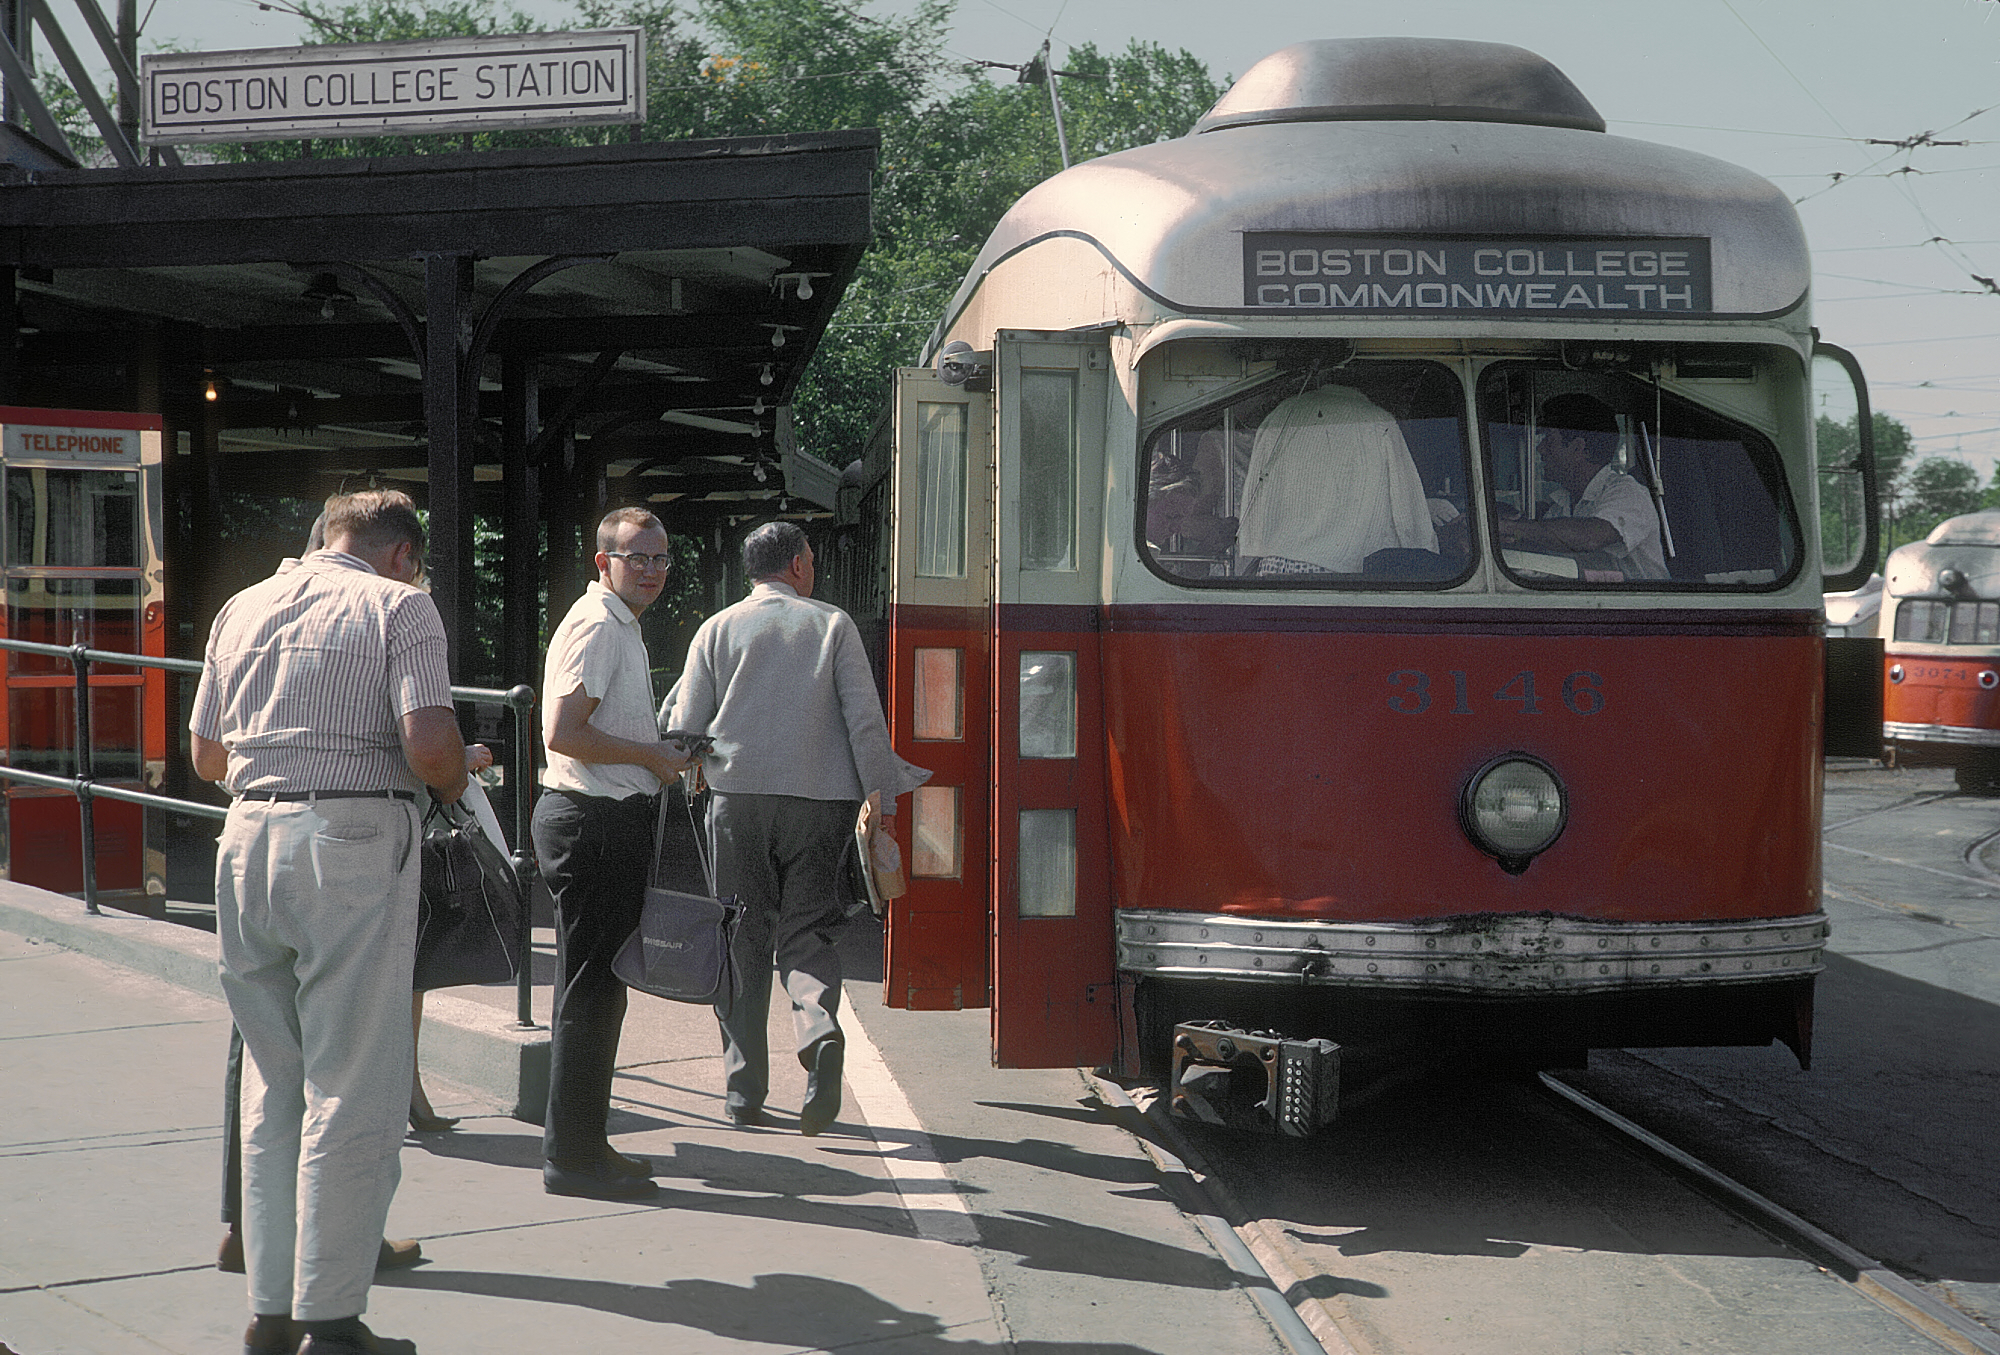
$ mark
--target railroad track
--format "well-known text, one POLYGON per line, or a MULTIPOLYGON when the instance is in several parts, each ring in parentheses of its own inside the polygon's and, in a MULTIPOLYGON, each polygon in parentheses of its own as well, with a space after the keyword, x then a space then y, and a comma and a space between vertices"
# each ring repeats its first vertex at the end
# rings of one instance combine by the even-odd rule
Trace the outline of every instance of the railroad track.
POLYGON ((1104 1100, 1142 1118, 1147 1149, 1170 1179, 1185 1176, 1182 1202, 1237 1268, 1269 1315, 1282 1301, 1297 1318, 1287 1342, 1303 1355, 1401 1355, 1407 1353, 1645 1355, 1656 1350, 1866 1353, 1901 1350, 2000 1355, 2000 1337, 1900 1275, 1553 1076, 1532 1084, 1499 1084, 1467 1095, 1384 1097, 1357 1144, 1339 1128, 1305 1144, 1215 1134, 1171 1119, 1152 1088, 1097 1083, 1104 1100), (1511 1124, 1491 1121, 1475 1129, 1476 1151, 1436 1163, 1427 1180, 1397 1179, 1406 1157, 1377 1170, 1367 1164, 1384 1141, 1407 1136, 1441 1104, 1513 1112, 1511 1124), (1611 1193, 1560 1224, 1565 1207, 1514 1213, 1522 1235, 1461 1227, 1467 1214, 1497 1219, 1525 1175, 1532 1180, 1568 1177, 1578 1196, 1611 1193), (1494 1137, 1548 1143, 1556 1119, 1595 1138, 1593 1158, 1636 1165, 1608 1180, 1588 1161, 1491 1155, 1494 1137), (1585 1235, 1622 1232, 1630 1239, 1609 1266, 1585 1235), (1664 1220, 1679 1246, 1656 1255, 1636 1246, 1664 1220), (1413 1215, 1399 1223, 1374 1211, 1391 1198, 1413 1215), (1350 1196, 1351 1209, 1324 1208, 1330 1194, 1350 1196), (1651 1219, 1616 1219, 1627 1208, 1651 1219))
POLYGON ((1589 1072, 1530 1080, 1417 1079, 1346 1105, 1332 1130, 1305 1143, 1225 1134, 1169 1119, 1152 1088, 1097 1087, 1145 1140, 1173 1190, 1234 1265, 1292 1346, 1306 1355, 1641 1355, 1692 1350, 1763 1355, 1869 1355, 1892 1351, 2000 1355, 2000 1175, 1989 1146, 2000 1102, 2000 875, 1985 863, 2000 838, 1999 803, 1950 790, 1948 776, 1875 771, 1828 778, 1825 900, 1835 931, 1820 986, 1816 1069, 1801 1075, 1783 1050, 1642 1051, 1594 1055, 1589 1072))

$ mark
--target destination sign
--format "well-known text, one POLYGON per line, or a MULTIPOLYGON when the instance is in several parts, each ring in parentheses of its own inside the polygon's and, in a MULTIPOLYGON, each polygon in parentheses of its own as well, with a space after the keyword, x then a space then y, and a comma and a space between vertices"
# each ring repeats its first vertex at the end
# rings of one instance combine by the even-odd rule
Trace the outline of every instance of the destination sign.
POLYGON ((1430 315, 1443 314, 1597 314, 1655 318, 1712 314, 1709 242, 1705 239, 1455 239, 1351 236, 1322 233, 1249 232, 1244 235, 1244 293, 1246 306, 1299 313, 1430 315))
POLYGON ((645 61, 643 29, 620 28, 577 32, 201 53, 160 53, 143 58, 144 110, 142 141, 155 144, 363 136, 637 123, 645 118, 645 61))

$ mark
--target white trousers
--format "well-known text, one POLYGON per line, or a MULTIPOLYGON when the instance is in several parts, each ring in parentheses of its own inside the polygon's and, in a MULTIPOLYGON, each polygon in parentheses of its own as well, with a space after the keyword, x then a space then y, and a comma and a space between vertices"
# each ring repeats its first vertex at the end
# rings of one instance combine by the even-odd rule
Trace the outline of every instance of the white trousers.
POLYGON ((223 989, 246 1045, 242 1097, 244 1234, 251 1312, 328 1321, 364 1312, 388 1209, 400 1176, 399 1154, 410 1097, 413 1053, 410 1004, 420 873, 416 806, 401 800, 356 798, 306 802, 240 801, 232 807, 219 842, 216 889, 223 989))

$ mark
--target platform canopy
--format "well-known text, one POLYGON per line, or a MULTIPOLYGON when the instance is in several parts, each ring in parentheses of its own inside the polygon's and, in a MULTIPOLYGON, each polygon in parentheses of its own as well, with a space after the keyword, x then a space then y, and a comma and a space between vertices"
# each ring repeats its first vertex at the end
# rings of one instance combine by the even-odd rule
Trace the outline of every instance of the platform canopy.
POLYGON ((222 491, 316 496, 373 482, 408 487, 430 508, 434 589, 457 650, 471 617, 472 514, 494 514, 507 539, 507 680, 532 677, 534 575, 537 536, 587 551, 579 535, 606 506, 645 501, 670 525, 719 550, 730 524, 830 502, 835 477, 825 462, 792 454, 788 403, 868 240, 874 131, 362 159, 304 159, 180 167, 41 171, 0 164, 0 297, 19 344, 0 343, 0 396, 6 403, 161 412, 168 423, 170 492, 193 504, 194 540, 166 543, 182 599, 201 592, 201 523, 222 491))

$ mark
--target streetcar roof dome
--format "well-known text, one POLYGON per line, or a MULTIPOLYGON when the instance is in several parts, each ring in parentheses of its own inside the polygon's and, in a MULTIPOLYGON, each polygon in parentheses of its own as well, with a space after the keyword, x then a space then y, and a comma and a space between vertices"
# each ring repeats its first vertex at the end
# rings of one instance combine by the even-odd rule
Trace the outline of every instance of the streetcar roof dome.
POLYGON ((1356 120, 1425 120, 1506 122, 1604 132, 1606 123, 1568 77, 1544 58, 1513 45, 1452 39, 1379 37, 1302 41, 1258 61, 1195 125, 1195 133, 1260 123, 1356 120))
POLYGON ((1479 237, 1541 243, 1696 240, 1709 252, 1709 317, 1789 317, 1802 330, 1811 272, 1798 213, 1778 187, 1747 169, 1691 151, 1606 133, 1581 96, 1566 104, 1550 92, 1569 83, 1541 58, 1501 44, 1393 39, 1379 50, 1410 55, 1373 75, 1353 56, 1373 49, 1355 41, 1298 44, 1254 68, 1189 135, 1086 160, 1036 185, 1007 212, 986 242, 926 348, 925 362, 945 339, 963 338, 985 349, 995 328, 1069 329, 1121 319, 1112 288, 1080 285, 1078 243, 1098 254, 1106 281, 1115 273, 1163 311, 1274 319, 1246 296, 1245 242, 1261 237, 1314 237, 1355 236, 1363 247, 1479 237), (1441 71, 1422 105, 1387 102, 1394 79, 1441 71), (996 286, 987 275, 1044 245, 1050 263, 1025 267, 1017 281, 996 286), (1314 116, 1278 117, 1271 110, 1282 99, 1336 98, 1345 103, 1288 105, 1314 116), (1554 113, 1563 106, 1577 115, 1565 124, 1554 113))
POLYGON ((1927 544, 1945 546, 1965 545, 1991 547, 2000 546, 2000 511, 1982 511, 1948 518, 1932 529, 1925 539, 1927 544))
POLYGON ((2000 546, 2000 511, 1990 510, 1951 517, 1940 523, 1923 540, 1906 543, 1890 551, 1883 568, 1888 593, 1896 597, 1953 595, 1986 599, 2000 598, 2000 557, 1993 552, 2000 546), (1957 571, 1959 578, 1954 582, 1943 578, 1947 571, 1957 571))

